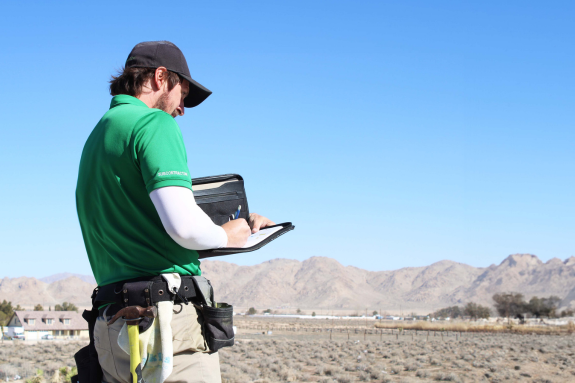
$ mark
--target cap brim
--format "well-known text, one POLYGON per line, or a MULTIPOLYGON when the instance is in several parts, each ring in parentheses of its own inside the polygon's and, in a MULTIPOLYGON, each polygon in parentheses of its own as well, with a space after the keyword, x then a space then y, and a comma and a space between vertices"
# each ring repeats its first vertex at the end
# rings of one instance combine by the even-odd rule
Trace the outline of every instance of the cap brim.
POLYGON ((184 100, 184 106, 187 108, 191 108, 196 106, 200 104, 208 97, 212 94, 212 91, 206 88, 188 76, 181 74, 179 75, 188 80, 190 88, 188 96, 184 100))

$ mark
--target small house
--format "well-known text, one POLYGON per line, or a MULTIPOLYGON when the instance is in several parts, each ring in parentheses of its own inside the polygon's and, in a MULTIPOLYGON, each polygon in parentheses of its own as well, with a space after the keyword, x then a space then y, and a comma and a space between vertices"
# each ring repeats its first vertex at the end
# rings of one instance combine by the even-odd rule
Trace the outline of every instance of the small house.
POLYGON ((22 328, 26 340, 41 340, 44 336, 51 335, 56 339, 73 339, 88 338, 88 324, 83 318, 81 314, 74 311, 16 311, 9 321, 7 327, 22 328))

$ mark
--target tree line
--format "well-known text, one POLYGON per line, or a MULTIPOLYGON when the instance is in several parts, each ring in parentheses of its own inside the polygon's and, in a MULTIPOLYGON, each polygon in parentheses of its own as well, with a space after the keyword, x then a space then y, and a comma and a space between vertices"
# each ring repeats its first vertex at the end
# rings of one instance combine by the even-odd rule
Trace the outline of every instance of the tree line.
MULTIPOLYGON (((566 309, 559 313, 558 311, 561 300, 558 296, 542 297, 533 296, 529 301, 526 301, 522 293, 506 292, 508 293, 498 293, 493 295, 494 307, 497 314, 502 317, 524 319, 529 316, 537 318, 551 318, 573 316, 575 311, 566 309)), ((472 319, 488 319, 491 315, 491 308, 470 302, 463 307, 457 306, 445 307, 429 315, 434 318, 454 318, 468 317, 472 319)))
POLYGON ((509 293, 500 293, 493 295, 494 305, 497 312, 502 317, 523 319, 529 316, 537 318, 541 318, 545 317, 550 318, 565 317, 574 315, 574 311, 565 309, 560 314, 558 311, 561 300, 558 296, 540 297, 534 296, 527 302, 522 293, 507 292, 509 293))
POLYGON ((484 306, 478 304, 473 302, 469 302, 463 307, 457 306, 453 306, 441 309, 429 315, 434 318, 449 318, 453 319, 460 318, 465 316, 475 320, 480 319, 487 319, 490 317, 491 311, 488 307, 484 306))
POLYGON ((7 325, 7 323, 10 319, 14 313, 14 311, 20 311, 24 309, 18 305, 15 307, 12 306, 12 303, 5 300, 3 300, 3 301, 0 305, 0 324, 5 325, 7 325))

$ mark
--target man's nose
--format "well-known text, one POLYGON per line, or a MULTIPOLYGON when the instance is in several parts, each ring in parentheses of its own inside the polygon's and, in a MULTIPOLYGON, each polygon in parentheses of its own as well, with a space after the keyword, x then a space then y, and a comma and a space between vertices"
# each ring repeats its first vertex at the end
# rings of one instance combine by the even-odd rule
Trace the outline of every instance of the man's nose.
POLYGON ((177 112, 179 116, 183 116, 185 113, 184 100, 182 99, 180 103, 176 109, 177 112))

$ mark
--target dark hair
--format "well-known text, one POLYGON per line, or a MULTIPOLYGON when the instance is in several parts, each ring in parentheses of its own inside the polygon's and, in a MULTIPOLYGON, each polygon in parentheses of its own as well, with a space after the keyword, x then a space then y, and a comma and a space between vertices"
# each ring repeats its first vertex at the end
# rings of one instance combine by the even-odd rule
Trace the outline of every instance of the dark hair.
MULTIPOLYGON (((122 68, 117 76, 112 76, 110 83, 110 94, 113 96, 124 94, 136 97, 142 93, 142 88, 147 81, 153 79, 155 74, 156 68, 143 68, 130 67, 126 68, 122 68)), ((167 78, 168 90, 172 90, 177 84, 182 82, 181 77, 176 73, 167 70, 167 78)))

